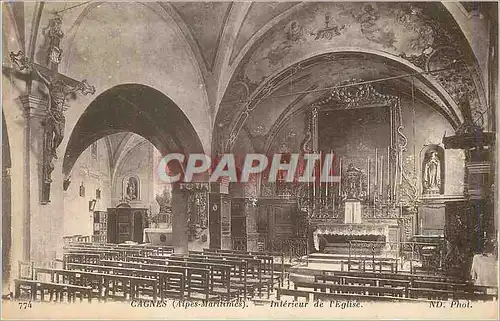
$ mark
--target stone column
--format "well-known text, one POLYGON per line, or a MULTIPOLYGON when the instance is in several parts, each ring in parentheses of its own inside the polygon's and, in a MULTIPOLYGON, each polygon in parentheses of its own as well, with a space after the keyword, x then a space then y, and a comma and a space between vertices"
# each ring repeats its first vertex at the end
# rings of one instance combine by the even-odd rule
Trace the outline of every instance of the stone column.
POLYGON ((202 183, 179 183, 174 185, 172 193, 172 227, 173 241, 176 253, 187 253, 188 249, 197 250, 201 250, 209 247, 209 237, 208 229, 209 225, 208 210, 208 184, 202 183))
MULTIPOLYGON (((37 259, 32 257, 31 248, 32 238, 31 234, 32 226, 32 216, 38 211, 40 191, 39 180, 41 171, 38 164, 42 161, 43 149, 43 135, 44 129, 41 122, 45 119, 47 104, 48 102, 39 97, 31 95, 20 96, 20 100, 23 106, 26 124, 25 128, 24 165, 24 174, 23 178, 25 188, 23 192, 23 200, 25 204, 23 219, 23 261, 29 261, 32 259, 37 259)), ((33 226, 35 230, 38 227, 33 226)))
POLYGON ((23 197, 25 204, 23 220, 23 261, 32 261, 39 266, 49 266, 55 258, 61 258, 63 247, 63 224, 64 218, 62 176, 62 163, 64 152, 61 147, 57 152, 58 158, 51 159, 52 170, 44 177, 44 145, 45 129, 44 124, 48 102, 41 98, 33 95, 25 95, 20 97, 25 113, 26 124, 25 131, 24 178, 24 186, 23 197), (43 191, 49 185, 50 189, 43 191))
POLYGON ((258 251, 258 239, 259 235, 257 231, 257 214, 258 216, 257 199, 255 198, 245 198, 245 207, 246 227, 247 247, 246 251, 258 251))

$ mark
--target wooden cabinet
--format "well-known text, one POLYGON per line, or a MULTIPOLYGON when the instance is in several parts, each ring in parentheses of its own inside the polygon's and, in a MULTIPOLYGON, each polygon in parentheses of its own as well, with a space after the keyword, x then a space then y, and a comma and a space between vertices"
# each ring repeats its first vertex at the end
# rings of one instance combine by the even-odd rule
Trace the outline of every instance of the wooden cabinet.
POLYGON ((108 208, 108 237, 107 239, 109 243, 122 243, 128 241, 133 241, 141 244, 143 240, 143 232, 147 225, 146 214, 148 209, 142 208, 119 208, 108 208))

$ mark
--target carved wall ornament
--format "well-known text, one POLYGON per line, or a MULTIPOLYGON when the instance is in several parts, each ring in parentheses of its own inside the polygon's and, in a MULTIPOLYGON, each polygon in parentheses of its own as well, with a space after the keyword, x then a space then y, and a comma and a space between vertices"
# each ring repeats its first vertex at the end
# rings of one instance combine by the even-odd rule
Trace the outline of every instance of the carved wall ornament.
POLYGON ((64 36, 64 32, 62 30, 62 20, 63 20, 62 16, 55 12, 55 17, 49 20, 49 25, 46 29, 46 36, 49 42, 48 55, 48 62, 57 65, 61 62, 62 54, 63 51, 60 45, 61 41, 64 36))
POLYGON ((398 104, 399 98, 395 96, 382 94, 376 91, 376 89, 370 84, 358 79, 353 79, 341 82, 332 89, 329 95, 320 99, 314 103, 314 106, 323 106, 327 104, 336 103, 341 104, 345 108, 358 108, 364 106, 364 105, 383 104, 390 106, 394 106, 398 104))
POLYGON ((208 213, 209 209, 208 204, 208 188, 207 184, 197 184, 190 183, 181 190, 188 193, 187 200, 187 215, 189 234, 189 240, 193 241, 200 239, 203 233, 208 227, 208 213))
POLYGON ((359 168, 355 167, 351 162, 342 177, 343 184, 342 189, 344 199, 358 199, 360 200, 365 198, 366 194, 364 188, 364 182, 365 176, 363 172, 359 168))
POLYGON ((165 188, 164 187, 162 194, 157 194, 155 198, 160 208, 159 211, 161 213, 167 213, 170 208, 171 210, 171 193, 169 189, 165 188))

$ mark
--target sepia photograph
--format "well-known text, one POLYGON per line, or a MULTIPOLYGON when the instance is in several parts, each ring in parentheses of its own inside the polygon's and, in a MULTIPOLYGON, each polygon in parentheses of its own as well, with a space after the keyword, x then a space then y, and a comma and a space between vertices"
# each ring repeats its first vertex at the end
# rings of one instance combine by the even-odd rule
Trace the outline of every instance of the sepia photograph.
POLYGON ((498 320, 498 154, 496 125, 498 121, 498 1, 361 1, 91 1, 2 1, 2 52, 2 290, 2 320, 112 319, 116 320, 235 319, 349 320, 498 320))

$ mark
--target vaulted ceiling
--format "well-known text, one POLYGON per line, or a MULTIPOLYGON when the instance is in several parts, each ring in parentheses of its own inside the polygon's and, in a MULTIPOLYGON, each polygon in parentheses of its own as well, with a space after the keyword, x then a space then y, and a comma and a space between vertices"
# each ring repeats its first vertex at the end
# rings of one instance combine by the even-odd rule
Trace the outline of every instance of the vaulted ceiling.
MULTIPOLYGON (((416 82, 419 97, 436 106, 455 128, 463 122, 464 116, 459 106, 465 95, 475 114, 484 113, 488 105, 485 92, 488 85, 481 68, 484 64, 481 48, 469 45, 466 29, 473 23, 478 32, 487 34, 484 19, 475 16, 461 24, 449 4, 429 3, 288 2, 157 2, 115 3, 103 2, 67 3, 56 2, 29 4, 13 2, 6 6, 7 17, 15 29, 15 40, 8 43, 9 50, 20 48, 34 53, 34 59, 41 61, 48 22, 55 10, 63 14, 64 48, 62 70, 93 79, 97 88, 109 89, 114 77, 123 82, 142 81, 169 96, 184 112, 200 137, 204 146, 226 140, 244 127, 251 133, 272 127, 272 122, 283 117, 289 104, 304 105, 325 93, 289 96, 279 101, 255 102, 259 95, 279 95, 283 93, 328 87, 349 79, 373 80, 377 78, 446 68, 457 61, 461 69, 455 72, 421 76, 416 82), (260 109, 248 119, 250 125, 237 123, 250 107, 260 109), (300 65, 332 52, 327 62, 315 62, 315 67, 300 65), (88 76, 90 65, 97 72, 88 76), (195 104, 186 97, 198 97, 195 104), (200 105, 206 100, 206 108, 200 105)), ((484 16, 490 7, 460 6, 464 16, 480 11, 484 16)), ((402 79, 391 83, 408 90, 409 80, 402 79)))

